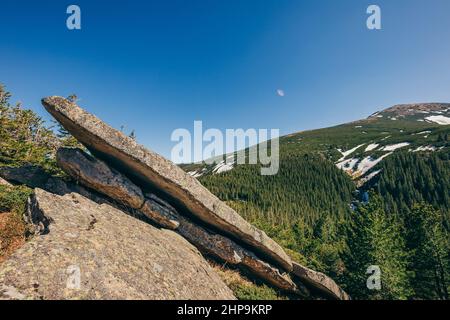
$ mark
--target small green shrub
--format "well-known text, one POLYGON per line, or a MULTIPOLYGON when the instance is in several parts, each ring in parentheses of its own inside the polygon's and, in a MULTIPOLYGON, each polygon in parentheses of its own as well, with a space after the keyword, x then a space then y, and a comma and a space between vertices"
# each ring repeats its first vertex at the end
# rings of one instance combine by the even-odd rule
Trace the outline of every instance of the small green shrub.
POLYGON ((30 188, 23 186, 12 186, 14 187, 0 185, 0 211, 6 211, 21 214, 24 212, 26 204, 27 198, 31 195, 32 191, 30 188))

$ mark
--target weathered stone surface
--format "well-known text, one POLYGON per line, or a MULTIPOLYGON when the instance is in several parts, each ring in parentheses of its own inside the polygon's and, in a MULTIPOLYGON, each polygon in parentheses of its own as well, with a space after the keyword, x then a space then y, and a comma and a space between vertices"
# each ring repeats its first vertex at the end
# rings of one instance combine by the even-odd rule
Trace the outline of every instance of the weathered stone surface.
POLYGON ((98 204, 76 193, 59 196, 36 188, 34 197, 30 200, 30 219, 36 224, 42 224, 41 233, 25 244, 0 266, 0 298, 7 299, 234 299, 233 294, 195 248, 179 235, 170 230, 159 229, 127 215, 115 208, 106 204, 98 204), (77 278, 80 274, 79 288, 77 278))
POLYGON ((110 167, 102 161, 98 160, 79 149, 71 148, 58 148, 56 155, 57 165, 68 174, 76 181, 98 192, 102 193, 135 209, 139 209, 144 204, 144 196, 140 188, 123 175, 110 167))
POLYGON ((88 191, 87 189, 82 186, 69 181, 66 181, 60 177, 50 176, 42 167, 31 165, 25 165, 20 167, 1 167, 0 172, 0 176, 4 175, 5 179, 15 183, 25 185, 31 188, 39 188, 58 195, 63 195, 74 192, 78 193, 98 203, 106 203, 110 201, 95 192, 88 191))
POLYGON ((112 128, 91 114, 85 111, 73 103, 61 97, 49 97, 42 100, 43 105, 52 116, 62 124, 73 136, 87 147, 95 156, 106 161, 128 176, 136 181, 144 188, 155 188, 162 191, 178 207, 189 212, 211 226, 251 246, 262 255, 266 256, 287 270, 292 271, 292 261, 280 246, 263 232, 250 224, 229 207, 210 192, 195 179, 170 161, 136 143, 133 139, 112 128))
POLYGON ((172 212, 163 206, 152 200, 146 199, 143 205, 139 210, 141 212, 145 214, 149 218, 157 224, 163 227, 174 230, 179 227, 179 222, 172 212))
POLYGON ((140 188, 137 186, 125 176, 116 170, 111 168, 104 162, 94 158, 83 151, 79 149, 67 148, 60 148, 57 152, 57 163, 64 171, 77 181, 85 186, 103 194, 133 209, 139 210, 146 215, 153 221, 161 226, 171 229, 177 228, 178 223, 170 211, 152 201, 146 200, 140 188))
POLYGON ((278 269, 263 261, 251 252, 243 248, 231 240, 221 235, 212 233, 180 216, 178 220, 180 224, 177 230, 180 234, 199 249, 203 253, 219 259, 231 265, 242 267, 263 280, 280 289, 294 293, 301 294, 305 294, 291 279, 287 273, 283 273, 278 269))
POLYGON ((310 269, 299 264, 293 261, 293 274, 299 278, 304 284, 318 291, 328 297, 333 299, 344 300, 349 300, 351 297, 330 278, 324 274, 310 269))

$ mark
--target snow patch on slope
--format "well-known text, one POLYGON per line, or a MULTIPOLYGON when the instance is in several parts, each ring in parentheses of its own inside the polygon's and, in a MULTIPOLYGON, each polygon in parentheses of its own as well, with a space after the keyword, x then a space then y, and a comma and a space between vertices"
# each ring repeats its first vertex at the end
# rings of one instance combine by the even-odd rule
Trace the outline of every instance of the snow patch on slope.
POLYGON ((366 173, 385 158, 388 156, 392 154, 392 152, 390 152, 376 159, 372 158, 374 157, 369 156, 365 158, 358 164, 358 168, 356 172, 355 171, 355 175, 360 176, 364 175, 366 173))
POLYGON ((225 163, 225 161, 222 161, 214 167, 213 172, 213 173, 217 174, 225 172, 232 170, 234 166, 234 162, 230 163, 225 163))
POLYGON ((359 185, 362 185, 369 181, 379 174, 382 170, 380 169, 381 170, 377 170, 369 174, 363 178, 359 181, 359 185))
POLYGON ((400 143, 386 146, 381 149, 383 151, 395 151, 397 149, 405 147, 411 144, 407 142, 403 142, 405 143, 400 143))
POLYGON ((360 160, 357 158, 351 158, 353 159, 348 159, 337 163, 336 165, 339 169, 344 170, 352 170, 358 162, 360 160))
POLYGON ((414 152, 425 151, 436 151, 437 149, 436 147, 432 146, 421 146, 416 149, 412 151, 414 152))
POLYGON ((442 115, 438 115, 436 116, 430 116, 425 118, 425 120, 436 123, 440 125, 450 125, 450 118, 442 115))
POLYGON ((370 144, 366 147, 365 152, 367 152, 375 150, 379 145, 380 144, 372 143, 374 144, 370 144))
POLYGON ((362 145, 359 145, 351 149, 346 151, 342 151, 341 149, 337 149, 337 151, 339 151, 342 155, 342 157, 337 161, 341 161, 345 159, 346 157, 354 152, 362 146, 365 144, 360 144, 362 145))

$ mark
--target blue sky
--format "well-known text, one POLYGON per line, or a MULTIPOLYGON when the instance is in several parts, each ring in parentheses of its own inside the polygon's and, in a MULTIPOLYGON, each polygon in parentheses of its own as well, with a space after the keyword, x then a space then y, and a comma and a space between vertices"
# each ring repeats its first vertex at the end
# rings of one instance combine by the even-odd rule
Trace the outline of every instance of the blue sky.
POLYGON ((172 131, 177 128, 192 129, 194 120, 202 120, 206 128, 279 128, 282 134, 337 124, 365 117, 377 110, 397 103, 420 102, 450 102, 450 0, 374 0, 370 1, 360 0, 241 0, 77 1, 38 1, 2 0, 0 11, 0 81, 14 94, 13 98, 49 119, 39 102, 44 96, 77 94, 81 105, 115 127, 126 126, 125 131, 135 130, 139 142, 168 157, 174 142, 169 141, 172 131), (382 12, 382 31, 371 31, 366 28, 366 9, 371 4, 380 5, 382 12), (71 31, 66 28, 66 7, 71 4, 79 5, 82 12, 82 30, 71 31), (285 97, 277 96, 277 88, 285 91, 285 97))

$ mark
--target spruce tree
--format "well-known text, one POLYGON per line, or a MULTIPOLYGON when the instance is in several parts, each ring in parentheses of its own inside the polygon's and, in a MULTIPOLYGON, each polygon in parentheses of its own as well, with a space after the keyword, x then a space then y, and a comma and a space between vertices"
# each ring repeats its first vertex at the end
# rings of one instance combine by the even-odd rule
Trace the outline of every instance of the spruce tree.
POLYGON ((353 215, 353 221, 348 229, 347 242, 347 248, 343 256, 346 268, 344 277, 347 289, 352 296, 357 299, 406 299, 410 297, 412 293, 408 279, 407 268, 407 254, 399 226, 392 216, 385 212, 380 198, 372 194, 368 204, 359 206, 353 215), (370 266, 379 266, 381 273, 381 290, 372 290, 367 287, 367 280, 369 276, 366 272, 370 266))
POLYGON ((443 224, 443 218, 440 212, 429 205, 422 203, 414 206, 410 215, 404 218, 407 232, 407 246, 411 251, 410 268, 415 271, 411 282, 414 289, 416 298, 425 299, 449 299, 450 271, 450 258, 449 254, 450 250, 449 235, 443 224))

